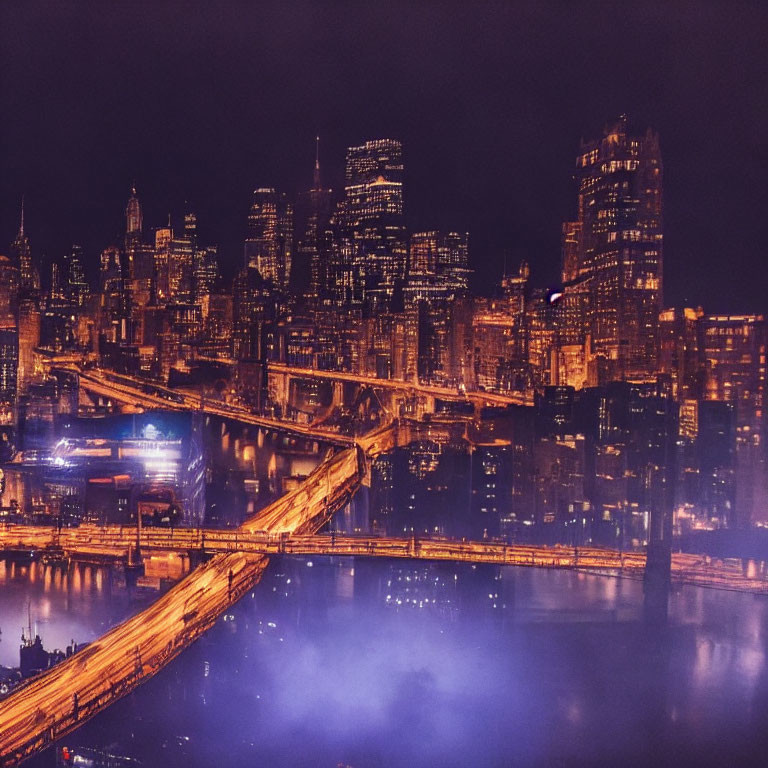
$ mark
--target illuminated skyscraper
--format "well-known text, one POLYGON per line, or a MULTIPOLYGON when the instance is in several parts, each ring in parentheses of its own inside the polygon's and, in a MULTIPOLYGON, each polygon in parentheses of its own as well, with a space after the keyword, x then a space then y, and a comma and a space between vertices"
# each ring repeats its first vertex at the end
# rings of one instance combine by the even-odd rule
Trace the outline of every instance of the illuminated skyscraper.
POLYGON ((248 232, 245 244, 245 267, 257 268, 263 279, 283 290, 287 289, 291 270, 293 239, 293 207, 285 194, 279 193, 273 188, 259 188, 254 190, 251 207, 248 218, 248 232))
POLYGON ((40 288, 40 281, 39 274, 33 264, 29 239, 25 232, 24 211, 24 202, 22 198, 19 232, 11 247, 11 253, 19 272, 20 289, 23 295, 27 295, 38 292, 40 288))
POLYGON ((155 277, 154 260, 154 253, 152 247, 143 241, 143 216, 141 206, 136 194, 135 183, 131 189, 131 195, 126 206, 126 225, 124 265, 124 277, 126 281, 126 288, 131 294, 133 307, 145 304, 152 291, 153 281, 155 277))
POLYGON ((0 423, 5 423, 9 417, 16 400, 17 388, 18 353, 18 331, 14 324, 7 324, 0 321, 0 423))
POLYGON ((327 301, 332 292, 329 288, 329 230, 332 190, 322 187, 319 158, 319 136, 316 145, 316 154, 312 188, 300 196, 297 210, 300 236, 297 246, 297 265, 302 272, 309 268, 309 285, 302 281, 300 274, 294 274, 293 281, 299 293, 305 289, 309 298, 315 301, 327 301))
POLYGON ((574 222, 565 222, 562 226, 562 243, 561 247, 562 263, 561 272, 563 284, 569 282, 577 278, 579 274, 579 246, 581 231, 581 222, 578 221, 574 222))
POLYGON ((193 281, 194 285, 194 301, 198 303, 203 301, 204 297, 209 296, 213 291, 219 276, 218 263, 218 250, 216 246, 209 246, 204 248, 198 247, 195 253, 193 281))
POLYGON ((15 263, 4 255, 0 255, 0 323, 14 323, 18 304, 19 290, 19 270, 15 263))
POLYGON ((437 284, 452 295, 467 293, 468 287, 468 279, 470 271, 468 267, 468 233, 428 231, 411 234, 410 242, 409 277, 413 279, 428 275, 435 275, 437 284))
POLYGON ((702 394, 702 367, 699 346, 699 322, 703 311, 689 308, 679 309, 670 308, 663 311, 659 319, 659 346, 658 369, 660 373, 669 377, 672 387, 673 396, 680 401, 688 399, 699 399, 702 394))
POLYGON ((357 284, 355 294, 361 296, 371 311, 387 307, 391 302, 396 284, 405 278, 407 255, 407 239, 403 211, 403 163, 401 142, 390 139, 378 139, 347 150, 345 181, 345 196, 340 224, 345 236, 351 240, 354 279, 357 284))
POLYGON ((706 372, 705 399, 729 402, 736 408, 738 428, 746 427, 746 432, 760 432, 765 428, 766 420, 765 410, 768 387, 768 364, 766 360, 766 350, 768 346, 768 326, 763 315, 732 315, 728 316, 704 316, 699 321, 701 339, 699 343, 705 363, 706 372))
POLYGON ((169 300, 170 292, 170 279, 169 260, 170 244, 173 237, 173 231, 170 224, 170 214, 167 227, 160 227, 155 230, 154 257, 154 269, 156 284, 157 295, 162 304, 169 300))
POLYGON ((184 234, 175 236, 170 240, 168 252, 168 300, 175 302, 186 302, 192 300, 194 259, 196 250, 196 235, 189 219, 190 213, 185 218, 185 225, 184 234))
POLYGON ((63 288, 65 297, 76 307, 81 308, 87 299, 89 292, 89 285, 86 279, 82 256, 82 248, 78 245, 73 245, 69 252, 64 256, 63 265, 63 288))
POLYGON ((19 394, 23 394, 34 377, 35 348, 40 344, 41 314, 36 300, 29 298, 24 298, 19 302, 18 319, 18 362, 17 385, 19 394))
POLYGON ((729 525, 743 526, 768 520, 768 475, 766 453, 766 394, 768 390, 768 327, 763 315, 707 316, 699 320, 700 337, 699 346, 704 359, 706 375, 704 399, 731 403, 734 409, 736 448, 736 498, 734 512, 730 517, 729 525))
POLYGON ((117 246, 110 246, 102 251, 100 259, 100 278, 99 282, 100 296, 100 333, 104 340, 111 342, 120 342, 129 338, 128 320, 130 315, 129 308, 129 297, 125 289, 124 273, 122 261, 123 254, 117 246))
POLYGON ((136 194, 135 182, 131 189, 131 195, 127 204, 125 213, 126 217, 126 237, 140 239, 143 227, 143 219, 141 206, 136 194))
POLYGON ((577 275, 592 277, 593 298, 590 325, 595 352, 607 359, 606 373, 609 378, 620 379, 646 378, 654 374, 656 368, 658 319, 662 297, 662 166, 658 135, 649 129, 642 138, 628 135, 626 116, 606 129, 602 138, 582 145, 577 161, 578 195, 578 221, 565 226, 563 275, 572 279, 577 275))
POLYGON ((273 319, 272 287, 263 278, 258 270, 252 267, 245 267, 236 277, 233 283, 233 356, 238 359, 265 360, 264 331, 264 322, 273 319))

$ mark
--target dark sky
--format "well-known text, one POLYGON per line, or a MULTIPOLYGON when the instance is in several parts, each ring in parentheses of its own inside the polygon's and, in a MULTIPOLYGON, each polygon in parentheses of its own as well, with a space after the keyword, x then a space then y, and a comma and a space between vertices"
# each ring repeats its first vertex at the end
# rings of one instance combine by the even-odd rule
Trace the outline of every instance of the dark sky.
POLYGON ((501 274, 505 251, 510 265, 526 257, 539 284, 557 279, 560 222, 574 214, 573 167, 580 137, 597 135, 606 121, 625 111, 638 132, 650 124, 660 131, 665 169, 665 270, 667 303, 703 304, 708 311, 765 311, 768 220, 768 45, 768 2, 534 2, 482 3, 376 2, 180 3, 170 2, 78 3, 5 0, 0 5, 0 251, 5 249, 17 230, 20 196, 26 194, 27 228, 36 255, 60 256, 73 240, 82 244, 92 262, 119 230, 130 183, 135 177, 149 226, 161 224, 169 210, 179 215, 187 198, 197 212, 204 241, 220 243, 229 273, 240 263, 250 189, 271 184, 293 193, 310 184, 316 132, 322 136, 322 160, 327 180, 338 188, 346 146, 376 137, 395 137, 405 142, 407 214, 412 227, 467 229, 478 290, 487 289, 501 274))

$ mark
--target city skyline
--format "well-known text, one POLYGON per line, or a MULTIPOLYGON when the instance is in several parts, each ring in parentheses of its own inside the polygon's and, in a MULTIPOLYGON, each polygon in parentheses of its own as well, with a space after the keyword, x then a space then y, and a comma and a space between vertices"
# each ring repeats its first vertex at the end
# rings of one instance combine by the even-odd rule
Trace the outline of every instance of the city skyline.
MULTIPOLYGON (((469 232, 474 290, 500 278, 505 260, 512 267, 525 258, 538 284, 552 284, 558 276, 560 223, 573 217, 574 161, 580 136, 592 136, 617 115, 626 112, 636 133, 650 125, 659 132, 668 173, 665 185, 666 282, 669 305, 700 305, 713 312, 764 312, 765 298, 752 278, 762 264, 762 186, 757 176, 762 102, 745 89, 765 54, 754 36, 766 11, 747 3, 734 15, 711 3, 704 14, 678 6, 666 12, 667 32, 662 32, 656 15, 637 10, 600 13, 601 35, 592 22, 597 6, 580 16, 524 6, 514 11, 493 6, 466 24, 466 40, 479 69, 469 93, 466 75, 447 57, 445 43, 456 40, 458 20, 447 8, 427 35, 427 16, 404 8, 402 29, 376 10, 338 20, 368 33, 336 39, 322 23, 318 45, 338 43, 339 52, 310 72, 298 51, 303 44, 313 50, 310 30, 302 28, 283 40, 290 24, 278 8, 262 12, 273 35, 254 56, 272 74, 267 87, 242 51, 243 33, 230 10, 213 19, 201 10, 174 27, 181 40, 155 49, 140 34, 149 25, 178 21, 170 3, 136 19, 114 9, 103 18, 89 20, 91 32, 82 39, 82 50, 62 57, 63 29, 82 20, 77 13, 64 20, 44 5, 31 5, 13 18, 15 37, 6 43, 1 87, 10 107, 1 135, 0 232, 7 243, 17 233, 20 196, 26 194, 28 226, 38 256, 60 257, 74 241, 82 244, 90 264, 120 227, 126 187, 136 180, 148 220, 160 224, 189 198, 208 241, 219 243, 224 265, 236 263, 252 189, 272 186, 294 197, 311 182, 315 135, 319 134, 326 185, 342 189, 344 148, 384 135, 402 141, 405 151, 406 220, 411 230, 451 229, 469 232), (60 70, 68 83, 61 93, 41 101, 66 119, 41 123, 29 97, 60 70), (493 22, 520 30, 489 59, 484 43, 496 41, 493 22), (198 44, 201 56, 180 79, 182 41, 198 44), (614 64, 580 58, 578 40, 599 48, 614 64), (344 50, 362 57, 352 85, 340 58, 344 50), (434 123, 426 120, 419 99, 422 80, 436 109, 434 123), (116 57, 113 42, 129 38, 138 46, 136 57, 116 57), (567 73, 548 52, 559 46, 572 54, 567 73), (740 37, 736 51, 713 39, 716 31, 740 37), (84 76, 86 55, 99 55, 105 66, 84 76), (685 52, 672 47, 674 29, 687 29, 685 52), (564 94, 556 109, 536 94, 564 94), (213 48, 200 38, 205 29, 219 43, 213 48), (31 49, 36 50, 35 67, 22 66, 31 49), (392 53, 372 68, 375 50, 392 53), (344 88, 329 92, 328 85, 341 75, 344 88), (91 93, 100 97, 102 109, 93 112, 91 93), (269 123, 256 119, 262 108, 269 108, 269 123), (245 86, 235 99, 234 82, 245 86), (540 91, 525 84, 532 76, 540 91), (411 51, 414 37, 424 44, 411 51), (657 58, 639 55, 654 49, 657 58)), ((260 13, 251 9, 241 21, 257 21, 260 13)))
POLYGON ((768 310, 765 288, 767 99, 768 5, 754 0, 583 0, 333 2, 8 0, 0 10, 0 635, 22 625, 20 642, 0 643, 0 767, 20 766, 339 766, 590 765, 763 766, 768 694, 768 310))

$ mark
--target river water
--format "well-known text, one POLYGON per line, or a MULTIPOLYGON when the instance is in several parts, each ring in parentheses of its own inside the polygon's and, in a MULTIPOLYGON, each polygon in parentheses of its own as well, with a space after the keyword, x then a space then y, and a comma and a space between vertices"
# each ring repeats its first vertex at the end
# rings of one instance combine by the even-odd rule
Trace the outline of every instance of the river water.
MULTIPOLYGON (((262 582, 202 639, 156 677, 66 739, 67 744, 106 748, 136 757, 148 766, 306 766, 713 765, 765 765, 768 715, 768 600, 687 586, 671 594, 667 624, 647 623, 640 582, 545 570, 323 559, 274 558, 262 582)), ((47 605, 47 632, 60 625, 83 641, 96 636, 137 598, 114 586, 108 599, 92 575, 90 588, 75 591, 53 582, 46 591, 27 575, 12 578, 12 597, 3 584, 0 617, 3 628, 19 623, 18 603, 30 596, 34 605, 47 605)), ((53 766, 50 753, 29 763, 34 766, 53 766)))
MULTIPOLYGON (((545 570, 378 560, 274 557, 261 581, 210 632, 146 684, 80 728, 61 743, 132 756, 146 766, 194 768, 256 766, 398 767, 415 766, 762 766, 768 764, 768 598, 684 586, 670 593, 667 621, 647 612, 641 583, 630 580, 545 570)), ((153 590, 126 587, 118 572, 95 566, 60 567, 21 560, 0 560, 0 665, 17 666, 20 632, 31 618, 48 649, 92 640, 158 596, 153 590)), ((323 451, 253 434, 230 434, 213 424, 209 446, 208 512, 217 503, 220 523, 234 523, 280 492, 283 477, 309 472, 323 451)), ((366 490, 333 523, 338 530, 366 531, 376 513, 366 490)), ((8 471, 4 501, 43 498, 57 487, 8 471)), ((28 762, 31 767, 56 765, 51 751, 28 762)))

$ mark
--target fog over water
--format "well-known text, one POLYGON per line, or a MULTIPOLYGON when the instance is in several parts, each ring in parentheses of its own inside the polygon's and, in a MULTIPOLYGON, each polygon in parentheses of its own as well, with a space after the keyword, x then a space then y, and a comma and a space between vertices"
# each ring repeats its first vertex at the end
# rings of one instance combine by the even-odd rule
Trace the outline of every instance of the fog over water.
MULTIPOLYGON (((668 765, 673 766, 763 766, 768 749, 768 598, 690 587, 671 591, 667 622, 649 621, 641 581, 562 571, 364 559, 273 557, 263 578, 214 628, 150 681, 64 739, 61 744, 102 749, 136 758, 148 767, 339 766, 367 767, 668 765)), ((0 562, 0 665, 17 665, 20 634, 29 612, 48 649, 92 640, 157 597, 157 591, 126 587, 118 572, 86 565, 63 567, 10 559, 0 562)), ((280 441, 260 447, 258 435, 222 435, 214 428, 209 446, 208 505, 218 504, 220 521, 238 520, 280 493, 283 476, 309 473, 323 453, 280 441)), ((365 488, 332 523, 338 531, 368 531, 372 525, 373 495, 365 488)), ((9 474, 6 493, 23 500, 37 495, 37 479, 9 474)), ((419 510, 433 520, 455 517, 464 500, 419 510)), ((33 768, 54 766, 51 752, 28 762, 33 768)))
MULTIPOLYGON (((140 759, 147 766, 278 766, 655 765, 761 765, 768 709, 767 655, 768 601, 750 596, 686 587, 672 594, 667 626, 648 624, 644 618, 642 584, 630 580, 530 569, 415 564, 405 562, 286 558, 273 560, 262 582, 205 637, 145 685, 64 740, 69 744, 108 747, 140 759)), ((42 756, 29 765, 51 765, 52 757, 42 756)), ((103 610, 94 595, 93 614, 103 610)), ((52 619, 60 603, 52 599, 52 619)))

